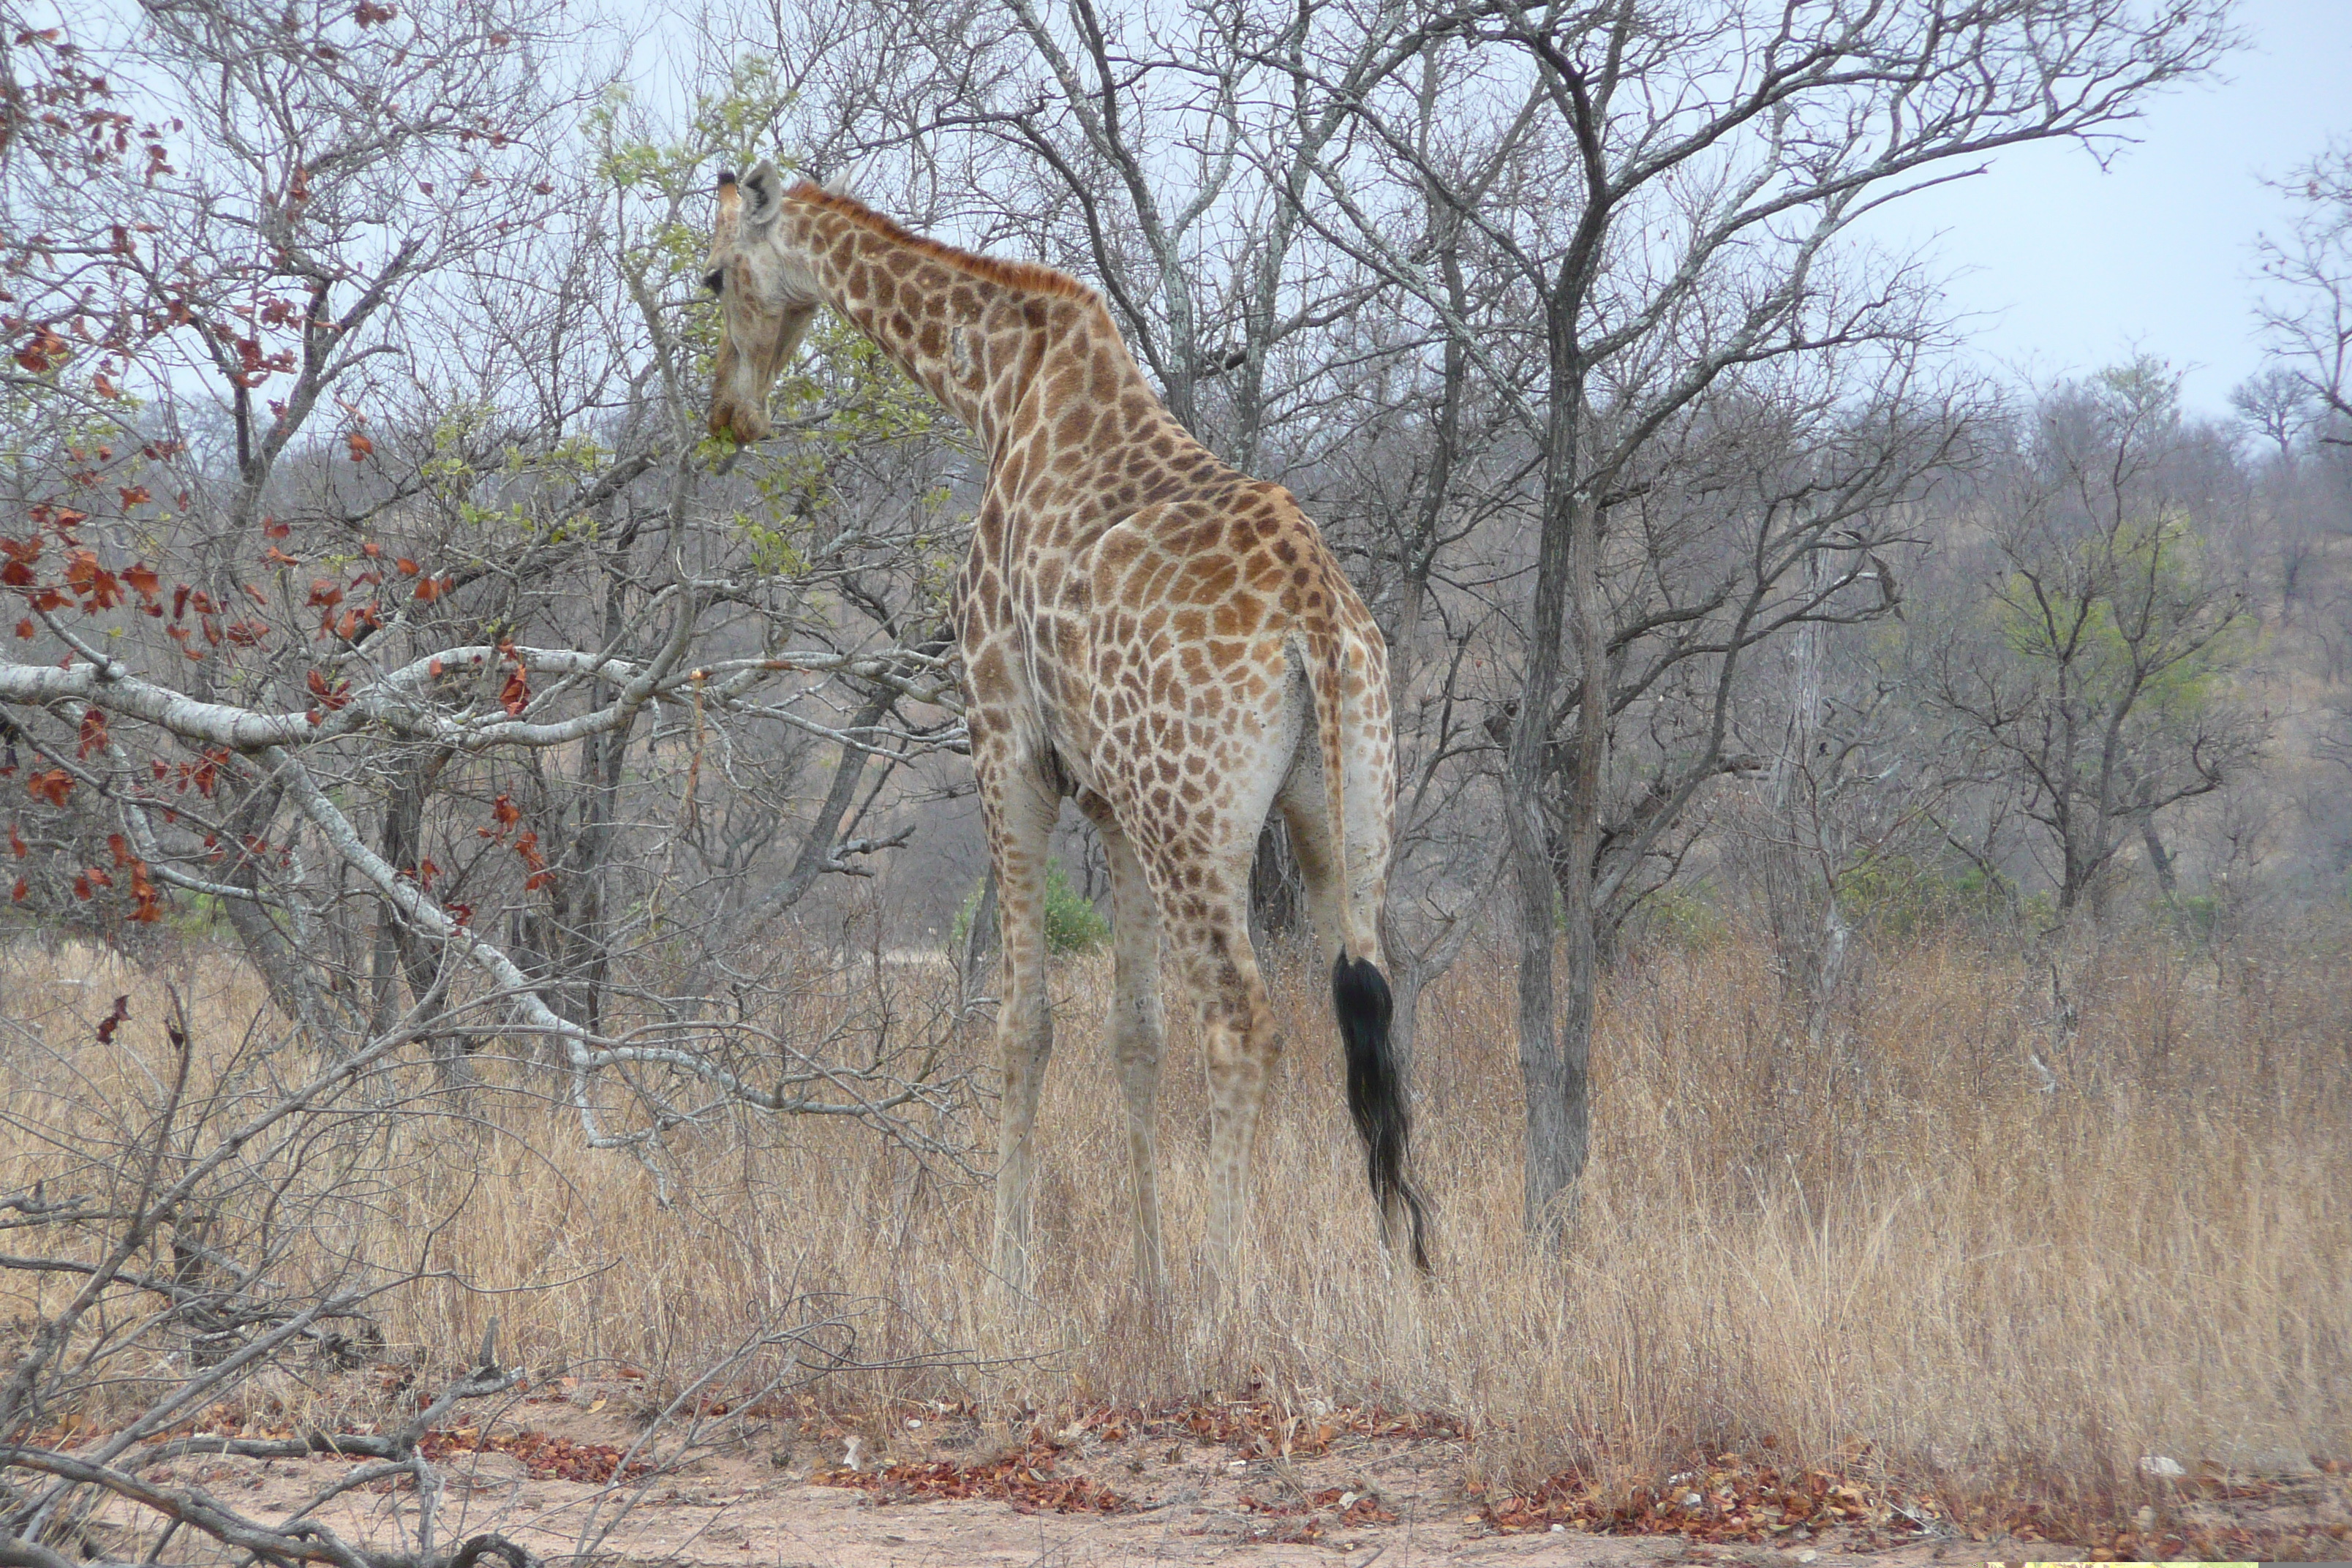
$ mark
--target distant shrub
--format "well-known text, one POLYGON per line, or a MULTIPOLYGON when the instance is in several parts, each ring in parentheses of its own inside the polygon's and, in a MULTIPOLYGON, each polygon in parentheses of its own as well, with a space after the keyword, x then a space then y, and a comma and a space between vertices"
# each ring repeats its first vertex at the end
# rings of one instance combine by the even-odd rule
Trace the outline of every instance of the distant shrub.
POLYGON ((1625 935, 1633 943, 1694 952, 1708 951, 1721 944, 1730 935, 1730 923, 1711 884, 1702 878, 1685 884, 1671 885, 1643 900, 1626 922, 1625 935))
POLYGON ((2007 879, 1972 864, 1956 865, 1928 858, 1896 855, 1875 858, 1848 869, 1837 879, 1840 905, 1850 922, 1880 937, 1907 938, 1957 921, 1979 921, 2011 917, 2017 908, 2016 889, 2007 879))
MULTIPOLYGON (((1046 872, 1045 934, 1049 953, 1059 956, 1085 953, 1099 948, 1110 936, 1110 922, 1091 902, 1073 887, 1059 859, 1049 859, 1046 872)), ((950 951, 960 952, 964 949, 982 899, 982 885, 975 885, 955 919, 950 931, 950 951)))

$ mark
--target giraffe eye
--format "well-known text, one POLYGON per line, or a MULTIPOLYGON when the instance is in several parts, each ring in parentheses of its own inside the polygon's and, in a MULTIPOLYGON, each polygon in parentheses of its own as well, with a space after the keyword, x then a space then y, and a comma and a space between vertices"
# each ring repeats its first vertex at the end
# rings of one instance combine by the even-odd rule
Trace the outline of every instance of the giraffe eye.
POLYGON ((705 277, 703 280, 705 287, 715 294, 721 291, 723 280, 723 268, 713 268, 705 277))

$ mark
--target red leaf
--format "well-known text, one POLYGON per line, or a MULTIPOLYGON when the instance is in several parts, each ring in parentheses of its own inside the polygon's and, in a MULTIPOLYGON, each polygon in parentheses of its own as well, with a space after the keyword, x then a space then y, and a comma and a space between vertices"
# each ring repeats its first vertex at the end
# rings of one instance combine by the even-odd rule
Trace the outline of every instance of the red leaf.
POLYGON ((63 807, 75 782, 70 774, 60 767, 29 775, 26 781, 26 790, 37 797, 45 799, 54 807, 63 807))
POLYGON ((156 573, 142 562, 135 563, 122 573, 123 578, 143 600, 152 603, 157 599, 160 590, 160 580, 156 573))
POLYGON ((16 627, 16 635, 21 639, 28 639, 34 637, 37 631, 36 623, 29 617, 20 619, 16 627))
POLYGON ((510 716, 520 716, 529 705, 530 694, 525 670, 518 662, 500 693, 501 705, 510 716))
POLYGON ((11 897, 13 901, 24 901, 28 896, 29 889, 26 880, 20 878, 15 882, 11 897))
POLYGON ((350 458, 355 464, 362 462, 373 450, 373 441, 361 432, 353 431, 347 435, 350 458))
POLYGON ((78 756, 86 760, 93 750, 103 750, 107 743, 107 721, 103 711, 95 708, 86 710, 79 726, 78 756))
POLYGON ((15 857, 21 858, 29 856, 29 848, 21 837, 16 824, 12 821, 9 831, 10 847, 15 857))
POLYGON ((264 560, 269 563, 291 566, 300 564, 299 559, 286 553, 273 544, 265 552, 264 560))
POLYGON ((107 608, 121 601, 119 581, 114 574, 100 566, 94 553, 89 551, 75 551, 70 558, 66 575, 68 584, 83 602, 83 608, 92 611, 107 608))
POLYGON ((347 680, 331 688, 321 673, 314 668, 309 672, 307 686, 329 710, 338 710, 350 701, 350 684, 347 680))
POLYGON ((415 561, 404 557, 395 559, 394 565, 404 575, 415 576, 421 569, 415 561))

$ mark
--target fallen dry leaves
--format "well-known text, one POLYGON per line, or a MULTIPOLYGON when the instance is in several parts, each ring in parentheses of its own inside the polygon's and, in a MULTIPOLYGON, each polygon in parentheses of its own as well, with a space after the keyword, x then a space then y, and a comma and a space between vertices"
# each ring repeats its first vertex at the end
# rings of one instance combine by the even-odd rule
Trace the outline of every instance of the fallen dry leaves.
POLYGON ((866 1490, 877 1503, 911 1500, 989 1499, 1009 1502, 1019 1512, 1117 1513, 1129 1511, 1134 1504, 1128 1499, 1082 1475, 1058 1474, 1059 1452, 1054 1443, 1034 1433, 1020 1450, 988 1462, 965 1467, 944 1461, 892 1464, 874 1470, 839 1468, 821 1469, 810 1478, 814 1484, 866 1490))
MULTIPOLYGON (((2352 1540, 2352 1525, 2337 1522, 2293 1527, 2194 1517, 2198 1503, 2283 1501, 2298 1483, 2218 1471, 2173 1484, 2175 1507, 2161 1516, 2144 1510, 2131 1527, 2113 1522, 2137 1510, 2119 1499, 2013 1500, 1990 1508, 1958 1504, 1930 1487, 1911 1488, 1870 1469, 1864 1446, 1853 1453, 1853 1468, 1783 1468, 1772 1458, 1722 1453, 1653 1481, 1608 1480, 1580 1469, 1564 1470, 1521 1492, 1470 1482, 1467 1490, 1485 1499, 1478 1518, 1497 1531, 1547 1531, 1554 1527, 1606 1534, 1674 1535, 1706 1543, 1781 1543, 1837 1531, 1846 1549, 1868 1551, 1921 1535, 2080 1542, 2088 1560, 2284 1560, 2326 1541, 2352 1540)), ((2340 1478, 2347 1470, 2343 1461, 2320 1461, 2317 1475, 2340 1478)))
POLYGON ((651 1473, 653 1466, 638 1460, 623 1466, 624 1450, 614 1446, 581 1443, 540 1431, 487 1432, 475 1428, 428 1430, 419 1441, 419 1450, 427 1459, 438 1461, 467 1453, 498 1452, 521 1460, 532 1479, 602 1484, 619 1477, 630 1479, 651 1473))

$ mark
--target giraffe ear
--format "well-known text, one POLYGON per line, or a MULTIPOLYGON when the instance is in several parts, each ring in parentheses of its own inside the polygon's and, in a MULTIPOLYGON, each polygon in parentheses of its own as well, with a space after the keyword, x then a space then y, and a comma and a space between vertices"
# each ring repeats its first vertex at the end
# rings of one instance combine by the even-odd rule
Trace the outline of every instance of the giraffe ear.
POLYGON ((747 226, 760 226, 772 221, 780 210, 782 193, 782 178, 772 161, 763 159, 742 181, 744 205, 742 220, 747 226))

